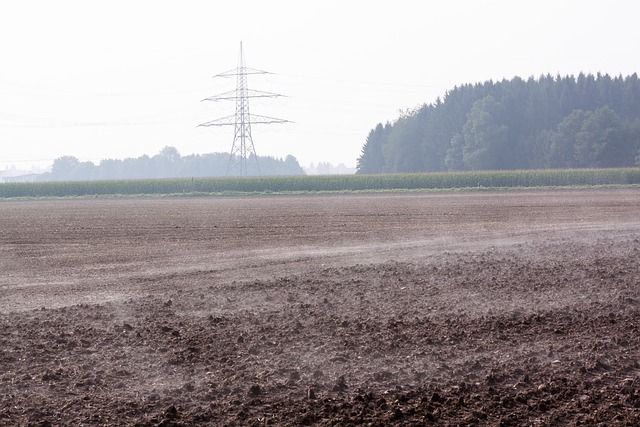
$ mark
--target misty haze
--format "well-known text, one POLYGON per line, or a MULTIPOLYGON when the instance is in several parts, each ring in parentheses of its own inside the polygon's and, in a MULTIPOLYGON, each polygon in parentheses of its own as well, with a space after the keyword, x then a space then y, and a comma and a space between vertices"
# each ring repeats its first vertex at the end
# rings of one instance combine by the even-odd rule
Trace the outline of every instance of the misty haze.
POLYGON ((628 1, 553 1, 355 2, 205 2, 33 0, 0 5, 0 268, 0 426, 572 426, 640 426, 640 106, 638 4, 628 1))

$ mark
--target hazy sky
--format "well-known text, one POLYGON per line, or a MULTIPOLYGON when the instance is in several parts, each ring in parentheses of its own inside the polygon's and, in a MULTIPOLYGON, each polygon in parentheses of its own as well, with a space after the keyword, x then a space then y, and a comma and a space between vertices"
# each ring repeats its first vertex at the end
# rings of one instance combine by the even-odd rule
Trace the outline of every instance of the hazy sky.
POLYGON ((269 71, 274 75, 249 76, 249 88, 283 94, 288 97, 251 100, 251 113, 287 119, 295 123, 283 125, 255 125, 252 129, 257 154, 283 157, 292 153, 304 166, 323 161, 354 166, 369 132, 379 122, 395 121, 400 111, 433 102, 456 85, 508 78, 588 72, 626 75, 640 71, 639 3, 635 1, 545 0, 393 1, 160 1, 132 0, 122 1, 14 0, 0 4, 0 169, 11 163, 20 168, 50 164, 57 156, 70 155, 97 163, 102 159, 154 155, 167 145, 175 146, 181 154, 229 152, 233 136, 233 127, 200 127, 196 125, 234 113, 234 102, 201 102, 204 98, 235 89, 235 80, 211 77, 237 67, 239 46, 243 42, 246 66, 269 71))

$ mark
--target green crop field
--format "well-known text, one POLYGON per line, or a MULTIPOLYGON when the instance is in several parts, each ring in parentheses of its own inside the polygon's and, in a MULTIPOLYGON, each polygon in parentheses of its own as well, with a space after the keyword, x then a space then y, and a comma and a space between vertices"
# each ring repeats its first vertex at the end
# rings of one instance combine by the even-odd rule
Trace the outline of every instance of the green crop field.
POLYGON ((452 172, 432 173, 365 175, 299 176, 227 178, 159 179, 137 180, 24 183, 0 183, 0 198, 108 197, 113 196, 233 195, 242 194, 289 194, 331 192, 400 191, 484 190, 610 186, 640 186, 640 167, 619 169, 588 169, 554 170, 452 172))

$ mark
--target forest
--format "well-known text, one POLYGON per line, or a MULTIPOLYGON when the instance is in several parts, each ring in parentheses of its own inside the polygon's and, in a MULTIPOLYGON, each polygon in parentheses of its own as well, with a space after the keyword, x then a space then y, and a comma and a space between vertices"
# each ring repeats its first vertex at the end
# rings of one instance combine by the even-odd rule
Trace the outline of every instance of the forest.
MULTIPOLYGON (((82 162, 72 156, 63 156, 54 161, 51 171, 40 175, 38 181, 78 181, 165 178, 187 178, 225 176, 229 162, 229 153, 195 154, 182 156, 175 147, 166 146, 159 153, 151 157, 146 155, 136 158, 128 158, 123 160, 113 159, 104 159, 97 165, 89 161, 82 162)), ((272 157, 258 156, 258 163, 261 175, 304 175, 304 171, 295 157, 290 155, 283 159, 277 159, 272 157)), ((254 174, 258 174, 257 169, 254 174)))
POLYGON ((457 86, 436 101, 402 113, 394 123, 379 124, 369 133, 357 162, 357 174, 447 171, 579 168, 604 168, 640 166, 640 82, 636 73, 626 77, 580 73, 577 77, 546 75, 526 80, 516 77, 510 80, 495 81, 457 86))

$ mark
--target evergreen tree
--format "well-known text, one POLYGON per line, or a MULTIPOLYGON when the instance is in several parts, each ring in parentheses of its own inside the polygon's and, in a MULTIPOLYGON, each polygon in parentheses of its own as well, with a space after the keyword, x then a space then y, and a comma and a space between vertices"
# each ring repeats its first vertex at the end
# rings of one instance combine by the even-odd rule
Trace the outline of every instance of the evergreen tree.
POLYGON ((575 149, 578 134, 582 129, 584 123, 588 116, 583 110, 574 110, 569 116, 565 117, 561 123, 557 127, 556 131, 551 133, 550 139, 549 158, 549 167, 554 168, 571 168, 576 166, 575 149))
POLYGON ((358 173, 403 172, 497 168, 501 169, 549 167, 553 168, 606 166, 619 167, 632 165, 637 154, 640 162, 640 146, 638 126, 634 125, 640 118, 640 80, 635 73, 627 77, 580 73, 577 77, 544 75, 524 80, 518 77, 508 80, 470 84, 455 87, 434 103, 403 113, 393 124, 378 125, 369 135, 358 160, 358 173))
POLYGON ((384 162, 383 147, 387 141, 390 125, 388 124, 384 127, 380 122, 369 134, 360 156, 358 159, 357 164, 358 173, 366 174, 381 173, 384 169, 384 162))
POLYGON ((477 170, 498 169, 505 169, 510 167, 509 159, 510 157, 508 141, 508 127, 499 123, 502 112, 500 104, 490 95, 474 103, 463 130, 465 144, 463 148, 463 161, 468 168, 477 170))
POLYGON ((457 132, 451 140, 449 149, 447 150, 447 154, 445 160, 446 167, 450 170, 454 170, 458 171, 467 169, 467 166, 464 161, 463 155, 463 151, 465 143, 464 136, 457 132))
POLYGON ((384 159, 384 172, 394 172, 398 171, 411 172, 420 172, 426 169, 423 165, 420 146, 424 130, 422 127, 424 123, 421 119, 425 112, 418 111, 415 113, 408 113, 402 116, 390 129, 387 143, 382 148, 384 159), (413 114, 415 114, 418 119, 414 121, 413 114))

